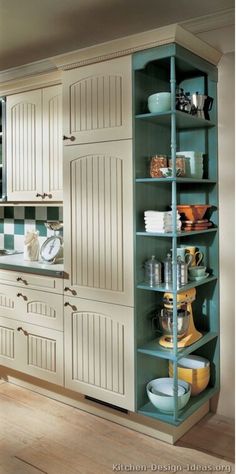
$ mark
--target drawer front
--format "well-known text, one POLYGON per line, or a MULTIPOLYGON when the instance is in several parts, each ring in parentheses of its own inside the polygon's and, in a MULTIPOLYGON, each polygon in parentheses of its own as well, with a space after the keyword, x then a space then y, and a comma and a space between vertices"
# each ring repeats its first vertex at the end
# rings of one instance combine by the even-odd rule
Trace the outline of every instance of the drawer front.
POLYGON ((54 292, 62 294, 63 292, 63 279, 33 274, 19 272, 11 271, 0 270, 0 283, 3 283, 17 286, 26 288, 42 290, 43 291, 54 292))
POLYGON ((63 332, 52 330, 23 322, 0 317, 0 364, 14 369, 46 381, 60 385, 64 385, 63 354, 63 332))
POLYGON ((56 294, 16 287, 4 285, 0 285, 0 316, 19 320, 57 330, 63 330, 63 296, 56 294))

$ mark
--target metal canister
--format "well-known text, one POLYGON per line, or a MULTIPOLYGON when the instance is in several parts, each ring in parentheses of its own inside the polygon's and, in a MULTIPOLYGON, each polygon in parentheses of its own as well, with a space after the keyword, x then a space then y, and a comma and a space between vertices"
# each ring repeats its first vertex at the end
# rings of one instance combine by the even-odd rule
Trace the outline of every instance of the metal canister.
POLYGON ((163 263, 164 265, 164 282, 165 284, 169 284, 172 283, 172 260, 171 255, 172 254, 168 253, 166 258, 163 263))
POLYGON ((147 260, 144 265, 145 271, 145 281, 151 287, 159 285, 162 281, 162 277, 161 273, 162 267, 161 262, 160 262, 156 259, 154 255, 150 257, 152 258, 148 260, 147 260))
POLYGON ((182 261, 180 256, 177 256, 177 286, 178 288, 188 283, 188 265, 183 261, 182 261))

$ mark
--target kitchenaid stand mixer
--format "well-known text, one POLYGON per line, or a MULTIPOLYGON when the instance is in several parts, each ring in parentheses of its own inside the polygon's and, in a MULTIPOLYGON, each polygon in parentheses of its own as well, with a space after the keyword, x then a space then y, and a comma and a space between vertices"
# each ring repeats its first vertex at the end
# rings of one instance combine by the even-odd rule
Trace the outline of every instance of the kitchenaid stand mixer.
MULTIPOLYGON (((178 348, 182 348, 191 345, 202 337, 202 334, 196 330, 193 319, 192 304, 196 297, 196 290, 197 289, 193 288, 177 294, 177 335, 179 332, 177 344, 178 348), (182 310, 187 312, 188 323, 185 330, 183 330, 183 335, 179 327, 178 314, 178 310, 183 309, 181 308, 185 308, 182 310)), ((163 314, 159 318, 162 328, 164 335, 159 339, 159 344, 167 348, 173 348, 174 345, 173 340, 173 293, 166 292, 163 299, 164 307, 167 312, 169 311, 168 322, 166 326, 163 314)))

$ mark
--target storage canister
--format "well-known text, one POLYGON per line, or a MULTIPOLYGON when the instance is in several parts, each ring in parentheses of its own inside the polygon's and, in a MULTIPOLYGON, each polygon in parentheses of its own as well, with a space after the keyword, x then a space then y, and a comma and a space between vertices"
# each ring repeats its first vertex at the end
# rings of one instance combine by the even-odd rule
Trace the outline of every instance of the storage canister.
POLYGON ((161 272, 162 267, 161 262, 156 259, 154 255, 150 259, 146 261, 144 265, 145 269, 145 281, 150 287, 159 285, 162 281, 162 277, 161 272))
POLYGON ((172 282, 172 260, 171 255, 172 254, 168 253, 166 258, 163 263, 164 265, 164 280, 165 284, 173 283, 172 282))

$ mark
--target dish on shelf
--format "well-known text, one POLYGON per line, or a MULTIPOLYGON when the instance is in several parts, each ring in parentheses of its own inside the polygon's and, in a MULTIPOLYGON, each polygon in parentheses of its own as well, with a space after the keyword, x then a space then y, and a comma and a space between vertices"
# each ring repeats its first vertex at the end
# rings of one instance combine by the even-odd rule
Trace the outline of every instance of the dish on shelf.
MULTIPOLYGON (((165 168, 160 168, 160 171, 163 177, 172 177, 172 173, 173 171, 171 167, 165 167, 167 168, 163 167, 165 168)), ((177 168, 176 171, 176 176, 179 177, 182 175, 182 171, 181 168, 177 168)))
POLYGON ((148 108, 151 113, 156 113, 165 112, 171 109, 171 96, 170 92, 161 92, 150 95, 148 98, 148 108))
POLYGON ((189 280, 194 282, 195 281, 201 281, 203 279, 207 278, 209 275, 209 273, 205 273, 204 275, 198 276, 191 276, 190 274, 189 279, 189 280))
MULTIPOLYGON (((174 378, 159 378, 150 381, 146 387, 148 397, 151 403, 161 412, 170 414, 174 412, 174 399, 175 399, 173 390, 174 384, 174 378)), ((191 391, 191 387, 189 383, 182 380, 178 380, 177 389, 178 387, 178 396, 177 401, 179 411, 188 403, 190 397, 191 391)))
MULTIPOLYGON (((188 382, 191 386, 191 396, 195 396, 202 392, 207 386, 209 382, 210 378, 210 364, 209 360, 204 358, 200 356, 191 355, 183 358, 178 361, 178 377, 182 380, 188 382)), ((169 360, 169 374, 171 378, 173 375, 173 363, 169 360)))
POLYGON ((176 206, 179 213, 184 215, 184 216, 186 220, 197 221, 203 219, 204 216, 206 212, 211 206, 212 205, 204 204, 196 204, 192 205, 186 204, 180 204, 176 206))

